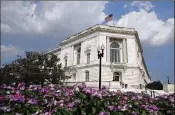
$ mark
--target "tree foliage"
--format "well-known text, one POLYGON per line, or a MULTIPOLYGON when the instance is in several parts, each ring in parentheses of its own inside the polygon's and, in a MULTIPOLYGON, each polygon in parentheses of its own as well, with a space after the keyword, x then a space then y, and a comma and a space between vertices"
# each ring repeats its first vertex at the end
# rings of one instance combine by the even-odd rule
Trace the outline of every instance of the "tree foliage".
POLYGON ((70 77, 64 75, 66 74, 62 68, 61 64, 57 64, 60 60, 56 55, 52 54, 45 54, 31 51, 27 52, 26 52, 26 54, 24 58, 23 58, 20 56, 18 56, 18 58, 16 60, 9 64, 5 64, 3 68, 1 68, 1 78, 3 83, 9 83, 7 84, 14 82, 24 82, 28 85, 33 84, 39 84, 43 85, 44 82, 55 84, 62 83, 60 82, 70 77))
POLYGON ((163 90, 163 86, 161 82, 159 81, 155 81, 146 85, 146 88, 154 90, 163 90))

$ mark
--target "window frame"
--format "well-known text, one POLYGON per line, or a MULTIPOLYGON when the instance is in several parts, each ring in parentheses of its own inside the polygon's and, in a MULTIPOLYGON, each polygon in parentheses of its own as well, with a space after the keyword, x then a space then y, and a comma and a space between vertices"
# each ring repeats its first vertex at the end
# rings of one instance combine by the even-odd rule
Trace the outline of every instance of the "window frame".
POLYGON ((72 76, 75 81, 76 81, 76 73, 72 73, 72 76))
POLYGON ((81 49, 80 46, 77 50, 77 65, 81 64, 80 63, 81 55, 81 49))
POLYGON ((67 59, 65 59, 65 67, 67 67, 67 59))
POLYGON ((115 81, 119 82, 120 80, 121 75, 120 72, 113 72, 113 81, 115 81), (116 79, 116 77, 117 77, 117 78, 116 79))
POLYGON ((90 53, 87 53, 86 57, 87 55, 87 64, 90 64, 90 53))
POLYGON ((85 81, 88 82, 89 80, 89 71, 85 71, 85 81))
POLYGON ((121 62, 121 58, 120 60, 121 57, 120 56, 120 44, 117 42, 112 42, 110 45, 110 62, 115 63, 120 63, 121 62), (116 45, 118 47, 112 47, 112 45, 116 45))

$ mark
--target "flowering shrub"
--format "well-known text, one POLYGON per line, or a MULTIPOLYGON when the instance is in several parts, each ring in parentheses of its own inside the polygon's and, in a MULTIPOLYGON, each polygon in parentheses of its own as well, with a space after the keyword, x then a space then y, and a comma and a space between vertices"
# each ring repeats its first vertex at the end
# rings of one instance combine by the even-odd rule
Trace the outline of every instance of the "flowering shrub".
POLYGON ((1 87, 3 94, 4 95, 0 95, 0 113, 7 115, 141 115, 172 115, 175 111, 175 106, 174 102, 175 94, 163 95, 152 98, 146 94, 140 94, 132 92, 121 93, 120 91, 114 92, 110 92, 107 88, 103 87, 101 91, 87 87, 83 84, 72 87, 67 87, 59 88, 56 86, 47 86, 43 87, 35 85, 29 87, 25 87, 24 83, 19 83, 21 84, 8 86, 4 84, 1 87))

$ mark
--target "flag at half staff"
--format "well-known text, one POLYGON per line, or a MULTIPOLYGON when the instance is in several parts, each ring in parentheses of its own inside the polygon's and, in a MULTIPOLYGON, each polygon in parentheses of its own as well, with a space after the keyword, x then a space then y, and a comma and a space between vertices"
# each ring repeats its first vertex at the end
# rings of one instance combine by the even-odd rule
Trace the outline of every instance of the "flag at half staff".
POLYGON ((111 14, 109 15, 105 18, 106 23, 107 22, 108 22, 112 20, 113 18, 113 14, 111 14))

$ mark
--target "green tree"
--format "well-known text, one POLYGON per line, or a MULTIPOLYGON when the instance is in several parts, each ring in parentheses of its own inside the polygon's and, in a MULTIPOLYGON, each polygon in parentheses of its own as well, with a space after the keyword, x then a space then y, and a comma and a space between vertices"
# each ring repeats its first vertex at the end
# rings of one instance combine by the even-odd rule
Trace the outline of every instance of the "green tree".
POLYGON ((31 52, 26 52, 26 54, 24 58, 23 58, 20 56, 18 56, 18 58, 10 64, 5 64, 5 66, 1 68, 2 80, 3 78, 4 83, 11 83, 12 80, 16 82, 24 82, 27 84, 25 85, 35 84, 39 84, 43 85, 44 83, 44 82, 56 84, 61 84, 63 80, 70 78, 67 76, 65 76, 65 72, 62 68, 61 64, 57 64, 60 60, 57 56, 51 53, 50 54, 46 54, 30 51, 31 52))

